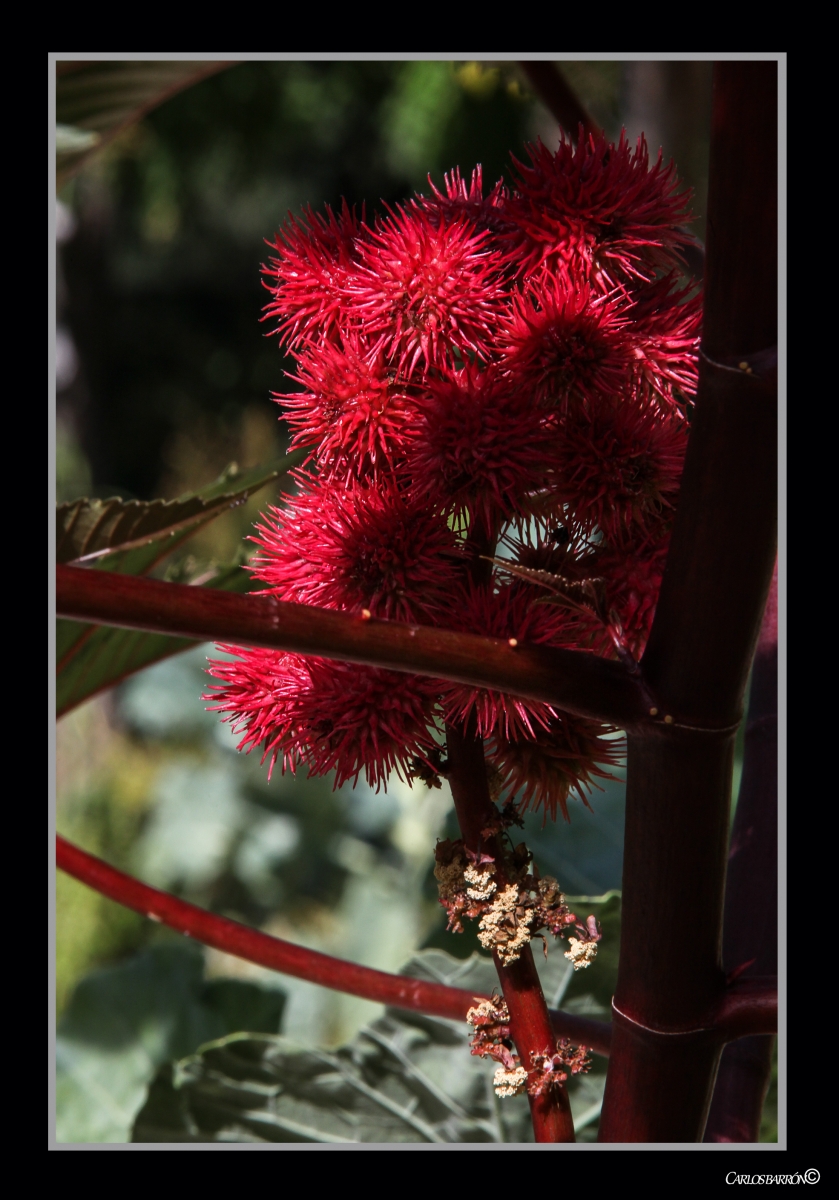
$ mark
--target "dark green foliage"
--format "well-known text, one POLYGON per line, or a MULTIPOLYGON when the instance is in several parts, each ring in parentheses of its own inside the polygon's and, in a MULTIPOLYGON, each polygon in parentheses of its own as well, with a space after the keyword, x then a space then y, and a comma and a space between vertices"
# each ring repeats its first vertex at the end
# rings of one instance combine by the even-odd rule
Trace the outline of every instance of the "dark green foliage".
POLYGON ((123 128, 177 92, 218 69, 218 65, 195 62, 157 61, 58 63, 56 91, 56 164, 58 186, 63 186, 82 166, 123 128))
MULTIPOLYGON (((233 463, 213 484, 175 501, 124 502, 117 498, 106 501, 83 499, 59 505, 57 513, 57 561, 65 562, 92 555, 94 568, 130 574, 144 575, 200 527, 221 514, 246 502, 248 497, 270 483, 287 477, 288 471, 304 459, 305 451, 296 451, 277 462, 242 473, 233 463)), ((93 695, 149 665, 194 646, 194 640, 59 620, 56 629, 56 709, 58 717, 93 695)), ((250 589, 251 579, 240 563, 179 571, 177 581, 242 592, 250 589)))
POLYGON ((158 1064, 193 1052, 202 1043, 242 1027, 268 1032, 279 1028, 284 996, 249 982, 234 980, 204 981, 202 952, 182 940, 152 946, 124 964, 91 973, 79 984, 57 1029, 57 1138, 63 1142, 126 1142, 132 1119, 158 1064))
POLYGON ((242 472, 233 463, 215 482, 195 493, 170 501, 124 501, 118 497, 102 500, 85 498, 61 504, 57 507, 56 562, 64 563, 93 559, 100 561, 105 568, 131 574, 145 573, 149 560, 146 555, 131 559, 126 552, 156 544, 156 553, 152 563, 172 550, 189 534, 224 511, 244 503, 250 495, 283 476, 305 459, 305 451, 299 450, 284 457, 280 462, 242 472), (104 557, 115 551, 123 552, 118 560, 104 557))
MULTIPOLYGON (((233 1035, 203 1047, 197 1054, 160 1068, 133 1126, 133 1142, 207 1142, 520 1143, 533 1141, 526 1096, 498 1100, 491 1084, 496 1063, 470 1055, 468 1025, 390 1009, 359 1032, 349 1044, 333 1051, 304 1049, 279 1036, 233 1035)), ((401 973, 489 993, 497 984, 494 966, 487 957, 475 955, 464 961, 434 950, 420 952, 401 973)), ((571 1079, 569 1089, 580 1141, 593 1138, 605 1076, 605 1061, 596 1059, 592 1073, 571 1079)), ((573 992, 574 1011, 596 1012, 599 1000, 576 984, 572 970, 556 948, 540 971, 548 999, 573 992)), ((616 903, 608 899, 602 907, 612 913, 616 903)))

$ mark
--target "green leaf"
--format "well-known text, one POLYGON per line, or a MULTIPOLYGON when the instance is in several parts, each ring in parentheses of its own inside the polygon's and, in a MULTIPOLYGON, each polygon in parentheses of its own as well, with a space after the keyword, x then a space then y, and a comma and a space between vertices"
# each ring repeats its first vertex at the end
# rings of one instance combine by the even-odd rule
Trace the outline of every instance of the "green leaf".
POLYGON ((773 1049, 772 1067, 769 1086, 765 1099, 762 1114, 758 1141, 763 1142, 776 1143, 778 1139, 778 1042, 776 1037, 773 1049))
MULTIPOLYGON (((196 640, 139 631, 88 625, 67 621, 58 621, 59 668, 56 684, 56 713, 59 718, 93 695, 114 685, 133 673, 171 656, 195 647, 196 640)), ((252 580, 240 564, 217 568, 216 574, 202 585, 237 592, 247 592, 252 580)))
MULTIPOLYGON (((93 569, 106 569, 129 574, 143 575, 153 567, 159 559, 172 551, 192 530, 188 530, 183 535, 172 538, 168 543, 154 542, 133 549, 117 551, 91 564, 93 569)), ((68 668, 73 658, 101 626, 59 619, 56 622, 56 667, 60 689, 62 675, 68 668)))
POLYGON ((91 973, 79 984, 58 1027, 56 1045, 56 1136, 59 1143, 121 1143, 129 1141, 132 1123, 159 1064, 192 1052, 202 1043, 244 1026, 267 1033, 279 1029, 284 1000, 283 993, 241 980, 203 980, 203 956, 198 948, 182 941, 155 945, 123 964, 91 973))
MULTIPOLYGON (((243 473, 232 463, 216 481, 197 492, 172 501, 127 502, 117 499, 104 501, 81 499, 57 507, 57 558, 59 562, 87 561, 93 568, 143 576, 201 526, 227 510, 245 502, 255 491, 285 476, 305 459, 306 450, 297 450, 274 462, 243 473)), ((120 630, 58 619, 56 627, 57 715, 62 715, 81 702, 140 668, 195 645, 191 640, 120 630)), ((232 566, 218 569, 215 577, 207 581, 212 587, 246 592, 250 585, 245 572, 232 566)))
MULTIPOLYGON (((388 1008, 384 1016, 367 1025, 350 1043, 332 1052, 302 1049, 283 1037, 240 1033, 212 1042, 193 1055, 160 1069, 133 1127, 133 1142, 388 1143, 521 1143, 533 1140, 526 1096, 500 1100, 491 1085, 496 1063, 471 1056, 469 1025, 388 1008)), ((401 973, 486 993, 498 985, 492 960, 476 954, 464 961, 437 950, 420 951, 401 973)), ((572 1108, 581 1140, 590 1140, 595 1132, 605 1078, 605 1061, 596 1059, 593 1072, 568 1081, 572 1108)), ((558 946, 539 967, 547 997, 552 1000, 568 991, 574 973, 558 946)), ((585 1006, 584 992, 577 994, 577 1007, 585 1006)))
POLYGON ((57 185, 59 189, 88 161, 91 155, 109 143, 120 132, 172 96, 231 64, 226 63, 159 61, 100 62, 57 62, 56 67, 56 147, 57 185))
POLYGON ((257 490, 286 474, 305 459, 306 450, 296 450, 274 463, 241 473, 234 463, 211 485, 193 494, 187 494, 174 501, 155 500, 147 502, 114 498, 106 500, 84 498, 57 505, 56 556, 58 563, 89 562, 102 559, 116 551, 125 552, 163 541, 163 545, 150 563, 146 556, 109 561, 105 568, 132 574, 141 574, 186 536, 224 511, 242 504, 257 490))

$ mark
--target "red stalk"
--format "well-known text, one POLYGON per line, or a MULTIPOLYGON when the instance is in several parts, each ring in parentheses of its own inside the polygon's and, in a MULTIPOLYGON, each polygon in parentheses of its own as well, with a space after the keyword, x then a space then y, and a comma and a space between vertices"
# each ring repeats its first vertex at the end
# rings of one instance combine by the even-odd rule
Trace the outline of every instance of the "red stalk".
MULTIPOLYGON (((465 1021, 467 1010, 483 997, 466 990, 383 972, 289 943, 214 914, 142 883, 57 836, 56 840, 56 866, 106 897, 204 944, 281 973, 398 1008, 419 1011, 448 1019, 465 1021)), ((608 1055, 610 1026, 603 1022, 555 1011, 550 1014, 554 1033, 590 1046, 597 1054, 608 1055)))
POLYGON ((557 704, 566 711, 631 728, 648 722, 648 704, 638 683, 621 664, 584 652, 521 645, 513 649, 503 640, 356 616, 261 596, 241 595, 62 565, 56 567, 56 610, 59 617, 180 636, 266 647, 383 667, 497 690, 557 704))
MULTIPOLYGON (((727 874, 723 938, 723 966, 727 974, 741 968, 737 981, 745 986, 757 984, 755 977, 777 973, 778 838, 777 819, 777 682, 778 648, 777 566, 765 612, 753 669, 740 793, 732 831, 727 874)), ((744 1037, 726 1047, 722 1056, 704 1140, 718 1142, 754 1142, 758 1139, 763 1105, 770 1078, 775 1025, 762 1036, 744 1037)), ((752 1026, 747 1032, 757 1034, 752 1026)))
MULTIPOLYGON (((497 810, 489 797, 482 740, 468 730, 464 734, 449 725, 447 731, 448 777, 462 836, 468 848, 491 853, 495 860, 495 879, 500 887, 507 883, 500 837, 486 839, 481 831, 497 818, 497 810)), ((497 954, 493 955, 510 1016, 511 1034, 523 1066, 531 1072, 531 1055, 554 1051, 555 1035, 530 947, 526 947, 517 961, 507 967, 503 965, 497 954)), ((528 1096, 536 1142, 573 1142, 575 1138, 569 1100, 565 1087, 557 1086, 546 1094, 536 1097, 528 1096)))
POLYGON ((583 126, 584 134, 598 136, 601 130, 567 82, 558 63, 547 61, 520 61, 518 65, 537 95, 564 130, 575 140, 578 136, 579 126, 583 126))
POLYGON ((668 732, 629 734, 621 957, 614 1005, 613 1044, 600 1127, 601 1141, 701 1141, 719 1055, 719 1040, 706 1034, 723 1002, 725 981, 720 955, 733 740, 773 569, 776 539, 776 436, 775 381, 769 352, 776 339, 774 194, 777 186, 775 122, 777 67, 773 62, 729 62, 716 67, 709 198, 708 278, 700 381, 672 543, 652 633, 642 664, 645 677, 675 722, 668 732))
MULTIPOLYGON (((719 1039, 736 1047, 738 1039, 751 1040, 756 1035, 768 1036, 770 1042, 777 1030, 777 980, 775 976, 740 978, 728 986, 714 1020, 714 1028, 719 1039)), ((755 1137, 742 1140, 756 1140, 755 1137)))

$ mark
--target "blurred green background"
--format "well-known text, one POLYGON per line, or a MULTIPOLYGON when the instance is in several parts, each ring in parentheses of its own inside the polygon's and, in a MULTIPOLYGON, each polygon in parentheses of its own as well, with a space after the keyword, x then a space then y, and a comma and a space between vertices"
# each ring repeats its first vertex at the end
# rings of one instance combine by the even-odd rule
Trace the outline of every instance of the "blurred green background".
MULTIPOLYGON (((230 67, 173 97, 121 134, 61 190, 58 209, 57 496, 175 497, 209 483, 232 460, 242 468, 276 459, 288 440, 269 393, 284 390, 284 371, 292 369, 260 319, 266 298, 259 270, 287 213, 347 201, 372 211, 400 200, 458 164, 466 175, 479 162, 490 185, 532 139, 555 145, 559 130, 513 63, 252 62, 230 67)), ((465 958, 477 948, 475 937, 446 935, 431 871, 434 840, 454 833, 449 792, 391 782, 387 794, 276 775, 270 784, 256 757, 238 756, 231 733, 202 703, 208 645, 159 664, 63 718, 57 732, 57 831, 112 863, 206 907, 304 944, 394 972, 423 946, 465 958)), ((377 1005, 276 976, 214 951, 203 952, 61 875, 57 876, 56 984, 59 1025, 58 1137, 64 1141, 125 1141, 155 1069, 210 1039, 241 1029, 283 1033, 302 1046, 340 1046, 381 1011, 377 1005)), ((696 191, 697 231, 702 236, 710 101, 710 63, 572 63, 564 64, 567 79, 609 134, 646 132, 696 191)), ((526 837, 543 872, 555 873, 568 893, 596 896, 620 887, 624 795, 619 781, 592 797, 593 813, 574 803, 571 826, 541 828, 540 817, 528 817, 526 837)), ((198 561, 230 561, 240 552, 258 514, 277 494, 268 488, 203 529, 180 551, 198 561)))

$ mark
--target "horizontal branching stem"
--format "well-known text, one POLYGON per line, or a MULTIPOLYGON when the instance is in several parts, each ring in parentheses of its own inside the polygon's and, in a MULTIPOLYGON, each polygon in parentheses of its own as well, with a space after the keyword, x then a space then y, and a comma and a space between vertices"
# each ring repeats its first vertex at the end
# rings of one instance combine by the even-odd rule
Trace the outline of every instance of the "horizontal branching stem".
MULTIPOLYGON (((152 887, 112 867, 59 836, 56 840, 56 861, 58 868, 100 893, 154 921, 160 922, 199 942, 274 971, 380 1003, 448 1019, 465 1021, 467 1010, 484 997, 467 990, 372 969, 281 940, 205 910, 152 887)), ((556 1035, 570 1038, 575 1044, 584 1044, 600 1055, 608 1055, 611 1029, 607 1023, 552 1010, 551 1019, 556 1035)))
POLYGON ((509 646, 505 641, 442 629, 374 619, 259 596, 230 593, 69 566, 56 567, 56 608, 58 617, 204 640, 211 640, 342 660, 484 687, 554 704, 564 711, 630 729, 649 723, 649 703, 639 681, 623 665, 586 652, 527 645, 509 646))
POLYGON ((760 1034, 773 1034, 777 1032, 777 977, 751 977, 733 982, 727 987, 716 1015, 715 1028, 723 1041, 728 1042, 744 1037, 760 1034))

